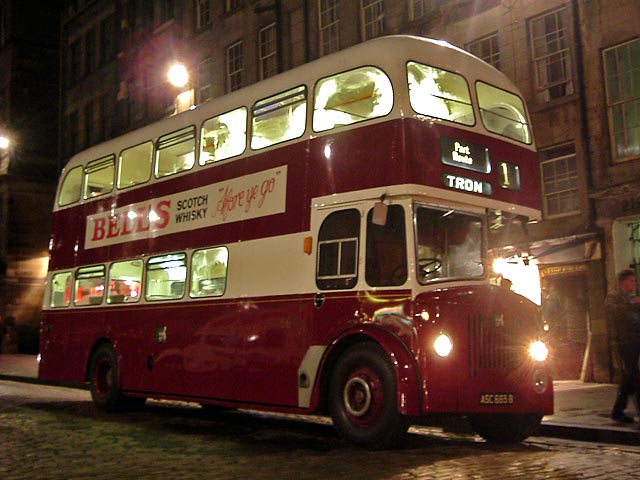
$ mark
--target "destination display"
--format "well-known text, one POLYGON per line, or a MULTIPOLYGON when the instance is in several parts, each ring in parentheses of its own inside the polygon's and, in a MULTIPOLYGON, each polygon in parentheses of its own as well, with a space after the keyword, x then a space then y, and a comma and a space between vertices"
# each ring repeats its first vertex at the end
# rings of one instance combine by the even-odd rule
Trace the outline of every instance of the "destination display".
POLYGON ((460 176, 451 174, 443 174, 443 182, 446 187, 458 190, 486 195, 492 195, 493 191, 492 186, 490 183, 460 176))
POLYGON ((469 142, 443 136, 441 139, 441 159, 444 164, 482 173, 491 173, 491 167, 489 149, 483 146, 469 142))

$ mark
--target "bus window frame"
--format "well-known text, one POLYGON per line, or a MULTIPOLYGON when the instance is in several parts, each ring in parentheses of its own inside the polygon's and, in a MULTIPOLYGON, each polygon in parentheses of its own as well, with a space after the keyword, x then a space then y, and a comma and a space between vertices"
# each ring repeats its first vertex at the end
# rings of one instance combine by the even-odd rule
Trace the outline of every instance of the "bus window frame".
POLYGON ((84 167, 83 186, 83 196, 84 200, 89 200, 110 194, 114 191, 115 185, 116 161, 115 154, 112 153, 96 159, 94 159, 86 163, 84 167), (92 192, 89 191, 90 186, 89 177, 93 174, 104 171, 107 170, 111 170, 111 181, 109 190, 103 190, 92 192))
POLYGON ((73 270, 67 270, 63 271, 54 272, 51 276, 51 287, 49 291, 49 307, 54 309, 63 308, 67 308, 71 306, 74 295, 74 286, 75 274, 73 270), (62 275, 67 275, 65 282, 70 281, 68 287, 65 285, 63 292, 54 292, 54 288, 56 284, 56 278, 62 275), (68 299, 61 304, 54 304, 54 293, 62 293, 65 299, 68 292, 68 299))
POLYGON ((241 156, 247 152, 249 135, 249 122, 250 116, 249 109, 243 105, 242 106, 229 110, 223 113, 206 118, 201 122, 199 135, 198 164, 202 167, 207 166, 241 156), (223 116, 243 110, 245 114, 244 134, 244 148, 238 153, 234 153, 228 156, 225 156, 221 158, 214 158, 203 161, 203 154, 205 147, 205 124, 213 120, 223 117, 223 116))
MULTIPOLYGON (((252 151, 260 151, 304 136, 308 126, 309 93, 309 89, 306 84, 301 84, 259 99, 251 106, 250 115, 251 120, 250 125, 249 145, 252 151), (257 126, 256 119, 263 115, 289 108, 291 104, 276 106, 284 101, 294 99, 301 94, 303 99, 300 103, 291 109, 291 114, 303 105, 304 109, 302 117, 304 120, 304 125, 300 132, 295 132, 294 136, 288 136, 275 141, 269 140, 267 144, 262 145, 255 139, 261 139, 266 140, 266 137, 256 135, 257 126), (255 114, 261 110, 265 110, 265 113, 255 114)), ((288 125, 294 125, 293 121, 288 125)))
POLYGON ((413 112, 418 115, 443 121, 448 122, 457 126, 464 126, 472 128, 477 126, 478 122, 476 108, 473 95, 474 91, 470 87, 469 80, 464 74, 454 71, 421 62, 417 60, 407 60, 405 64, 405 76, 407 92, 410 107, 413 112), (446 100, 457 104, 469 106, 473 121, 472 123, 459 122, 452 118, 447 118, 430 113, 421 112, 416 109, 411 93, 411 83, 409 77, 409 64, 414 64, 418 66, 426 67, 440 71, 462 79, 465 83, 469 101, 469 103, 462 102, 456 99, 445 97, 438 97, 428 93, 432 97, 441 99, 447 107, 446 100))
MULTIPOLYGON (((143 287, 145 302, 175 301, 184 299, 187 289, 187 284, 189 277, 189 257, 187 252, 170 252, 151 256, 146 260, 144 270, 143 287), (181 262, 185 272, 183 281, 167 279, 167 281, 171 281, 171 290, 174 284, 181 283, 183 287, 179 295, 158 295, 150 295, 149 290, 152 282, 149 277, 150 272, 158 270, 168 270, 160 266, 156 268, 150 268, 150 265, 155 265, 156 260, 158 261, 157 265, 169 262, 181 262)), ((175 266, 180 268, 180 265, 175 266)))
POLYGON ((150 181, 154 166, 155 150, 155 146, 153 140, 147 140, 123 149, 119 152, 116 173, 116 186, 118 190, 123 190, 131 188, 135 186, 142 185, 150 181), (145 180, 133 183, 129 183, 125 185, 121 185, 122 169, 122 155, 126 152, 142 146, 150 143, 151 149, 151 154, 150 158, 147 178, 145 180))
POLYGON ((95 264, 91 265, 87 265, 78 267, 74 274, 73 303, 74 307, 98 306, 103 304, 105 296, 106 274, 106 268, 105 264, 95 264), (80 281, 83 280, 93 279, 94 278, 102 278, 102 293, 100 297, 88 295, 89 303, 84 303, 78 302, 78 296, 79 288, 87 288, 80 285, 80 281), (96 275, 96 273, 100 273, 101 270, 102 275, 96 275), (87 275, 84 278, 83 275, 87 275), (100 301, 96 301, 98 298, 100 301))
MULTIPOLYGON (((159 136, 155 142, 153 169, 155 179, 161 179, 165 178, 193 170, 196 163, 196 157, 198 150, 198 127, 194 124, 189 124, 170 132, 159 136), (159 170, 161 155, 161 151, 188 142, 193 141, 193 147, 190 153, 194 155, 188 168, 183 168, 165 173, 159 175, 159 170), (186 138, 186 140, 175 142, 182 138, 186 138), (192 129, 192 133, 187 131, 192 129)), ((172 156, 174 159, 178 158, 177 154, 172 156)), ((177 165, 174 161, 173 166, 177 165)))
POLYGON ((58 207, 65 207, 77 203, 82 199, 83 193, 84 171, 84 165, 78 165, 67 171, 61 184, 60 183, 60 188, 57 194, 58 196, 57 203, 58 207), (65 192, 66 185, 68 181, 73 180, 70 175, 76 171, 80 171, 79 182, 73 187, 77 187, 77 192, 73 191, 73 200, 67 201, 69 202, 62 203, 63 192, 65 192))
MULTIPOLYGON (((196 249, 191 252, 188 268, 188 272, 187 276, 189 280, 189 298, 196 299, 218 297, 224 296, 227 289, 229 266, 229 248, 225 245, 219 245, 221 246, 205 247, 196 249), (200 252, 204 252, 209 250, 222 250, 226 251, 226 261, 224 264, 224 277, 209 277, 208 280, 212 280, 220 278, 224 278, 224 283, 221 291, 216 293, 202 294, 197 294, 197 292, 203 292, 202 288, 195 289, 196 273, 196 268, 194 268, 194 260, 200 252)), ((203 277, 198 279, 199 287, 200 287, 201 282, 206 279, 203 277)))
POLYGON ((526 103, 522 97, 508 90, 503 89, 482 80, 475 80, 475 91, 478 111, 483 126, 487 131, 501 136, 525 145, 533 145, 533 136, 531 120, 526 107, 526 103), (506 95, 517 99, 520 105, 518 106, 507 104, 508 106, 517 110, 519 115, 524 116, 525 123, 505 117, 512 122, 516 122, 526 127, 525 133, 527 141, 521 140, 515 136, 509 135, 504 133, 504 129, 501 131, 489 128, 483 112, 487 112, 497 116, 500 116, 488 109, 482 107, 480 91, 478 88, 479 84, 498 91, 506 95))
MULTIPOLYGON (((320 224, 317 236, 317 250, 315 262, 315 279, 317 287, 321 290, 330 290, 351 289, 355 288, 358 283, 360 275, 360 257, 361 239, 363 234, 362 229, 362 212, 357 208, 350 207, 336 210, 326 215, 320 224), (332 217, 341 214, 346 215, 346 212, 353 212, 358 223, 356 228, 343 229, 352 234, 350 235, 325 239, 321 239, 326 222, 332 217), (335 265, 330 266, 337 266, 335 275, 321 275, 320 273, 324 263, 320 261, 326 258, 331 258, 331 254, 326 254, 322 247, 326 245, 332 245, 337 243, 338 249, 335 265), (353 273, 342 273, 342 246, 352 242, 355 243, 353 273)), ((334 229, 340 225, 333 226, 334 229)))
MULTIPOLYGON (((363 65, 339 72, 335 72, 315 80, 313 90, 313 102, 311 112, 312 117, 311 124, 313 132, 318 133, 328 132, 333 130, 347 127, 365 122, 383 118, 388 116, 392 113, 396 103, 395 87, 391 76, 380 66, 369 64, 363 65), (318 128, 316 124, 317 113, 319 109, 317 106, 318 93, 320 88, 323 83, 345 74, 354 74, 363 69, 371 69, 377 71, 387 79, 391 94, 391 102, 387 112, 378 115, 363 117, 361 119, 342 124, 335 124, 331 127, 323 128, 318 128)), ((323 106, 322 111, 327 111, 323 106)), ((350 103, 357 101, 356 99, 350 103)))
POLYGON ((106 297, 106 305, 116 305, 138 303, 143 295, 139 294, 137 297, 131 297, 123 296, 122 300, 119 295, 111 295, 111 284, 113 279, 112 275, 113 267, 116 265, 126 263, 132 263, 138 261, 141 263, 140 270, 140 276, 138 280, 140 287, 140 294, 144 290, 143 280, 145 275, 145 263, 143 259, 138 257, 121 260, 111 262, 107 271, 107 277, 105 287, 108 291, 106 297))

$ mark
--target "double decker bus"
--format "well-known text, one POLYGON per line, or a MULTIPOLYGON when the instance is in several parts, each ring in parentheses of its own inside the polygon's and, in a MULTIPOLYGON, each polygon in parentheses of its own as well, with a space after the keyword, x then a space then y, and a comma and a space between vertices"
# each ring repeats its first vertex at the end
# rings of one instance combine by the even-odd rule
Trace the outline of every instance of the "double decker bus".
POLYGON ((340 435, 354 443, 375 448, 397 445, 410 424, 446 415, 468 417, 477 432, 490 441, 519 442, 531 434, 545 414, 552 414, 553 392, 536 304, 489 282, 488 217, 498 214, 537 218, 540 214, 538 166, 527 110, 514 84, 489 65, 448 43, 409 36, 389 36, 359 44, 91 148, 74 156, 62 171, 54 207, 50 262, 41 333, 39 376, 50 381, 89 382, 94 405, 110 411, 142 404, 146 398, 179 399, 207 406, 330 415, 340 435))

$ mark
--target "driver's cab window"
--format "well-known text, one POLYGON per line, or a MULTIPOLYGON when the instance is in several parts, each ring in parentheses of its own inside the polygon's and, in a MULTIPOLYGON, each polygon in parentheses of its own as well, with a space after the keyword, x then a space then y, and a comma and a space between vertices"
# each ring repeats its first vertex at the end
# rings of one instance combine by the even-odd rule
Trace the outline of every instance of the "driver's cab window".
POLYGON ((318 236, 318 246, 316 276, 316 282, 319 289, 347 289, 352 288, 356 285, 358 276, 358 258, 360 227, 360 212, 356 209, 347 209, 330 214, 322 223, 318 236))
POLYGON ((442 209, 424 206, 418 206, 415 211, 417 268, 418 280, 422 283, 427 283, 441 279, 466 278, 480 277, 484 276, 483 255, 483 222, 481 217, 471 214, 459 212, 451 209, 442 209))
POLYGON ((367 219, 366 260, 366 272, 365 276, 368 284, 372 286, 394 286, 403 285, 407 278, 407 256, 404 211, 403 207, 399 205, 390 205, 388 209, 383 222, 376 221, 373 208, 369 211, 367 219))

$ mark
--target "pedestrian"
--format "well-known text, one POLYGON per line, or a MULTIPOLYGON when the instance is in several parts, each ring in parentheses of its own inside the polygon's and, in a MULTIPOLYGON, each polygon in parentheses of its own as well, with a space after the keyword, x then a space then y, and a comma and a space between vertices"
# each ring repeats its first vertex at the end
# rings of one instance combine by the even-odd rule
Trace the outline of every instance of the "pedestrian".
POLYGON ((617 344, 622 370, 622 376, 614 406, 612 411, 611 418, 624 423, 630 423, 635 420, 624 413, 628 401, 628 397, 635 394, 636 406, 640 414, 640 373, 638 365, 640 354, 640 297, 636 295, 637 279, 633 270, 624 270, 618 274, 618 291, 607 296, 605 300, 605 310, 608 322, 614 328, 614 338, 617 344))
POLYGON ((3 345, 5 338, 7 335, 7 330, 2 319, 2 317, 0 314, 0 355, 3 351, 3 345))

